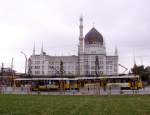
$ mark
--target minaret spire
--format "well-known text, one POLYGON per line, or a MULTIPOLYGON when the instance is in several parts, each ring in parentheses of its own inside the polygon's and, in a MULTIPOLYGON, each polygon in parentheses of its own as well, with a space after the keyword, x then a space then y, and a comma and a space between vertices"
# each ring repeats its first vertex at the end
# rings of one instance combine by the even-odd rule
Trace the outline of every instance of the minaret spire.
POLYGON ((35 55, 35 42, 34 44, 33 51, 33 55, 35 55))
POLYGON ((43 54, 43 43, 42 41, 41 53, 42 56, 43 54))
POLYGON ((80 34, 79 39, 83 40, 83 16, 81 14, 80 19, 80 26, 79 24, 80 34))
POLYGON ((116 45, 115 50, 115 56, 118 56, 118 50, 116 45))
POLYGON ((83 53, 84 51, 84 44, 83 40, 84 42, 83 31, 83 18, 81 14, 79 21, 80 21, 79 30, 79 53, 83 53))

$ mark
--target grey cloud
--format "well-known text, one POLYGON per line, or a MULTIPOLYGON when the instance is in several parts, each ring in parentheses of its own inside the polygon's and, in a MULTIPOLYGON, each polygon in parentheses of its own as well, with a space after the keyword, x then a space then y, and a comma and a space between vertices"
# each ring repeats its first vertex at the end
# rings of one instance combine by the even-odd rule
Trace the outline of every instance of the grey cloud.
MULTIPOLYGON (((95 24, 95 26, 104 37, 106 43, 107 49, 112 53, 116 44, 120 53, 120 63, 125 64, 129 61, 131 63, 126 66, 131 66, 132 64, 133 49, 136 49, 134 53, 138 56, 145 56, 145 64, 150 64, 148 59, 150 47, 149 42, 150 44, 150 20, 150 6, 149 8, 150 0, 54 0, 26 0, 22 1, 18 0, 8 0, 6 1, 0 1, 0 30, 3 30, 2 26, 6 28, 6 33, 9 35, 10 34, 7 28, 13 28, 16 33, 11 39, 15 39, 14 44, 10 44, 12 45, 4 50, 9 53, 9 49, 13 49, 17 52, 20 52, 20 50, 24 50, 29 56, 31 54, 34 42, 36 43, 36 48, 38 53, 40 52, 41 44, 43 40, 45 51, 52 55, 57 54, 61 54, 62 51, 64 54, 77 54, 77 50, 78 38, 79 34, 78 27, 79 22, 78 20, 80 15, 83 14, 84 20, 84 34, 86 34, 93 25, 93 21, 95 24), (24 32, 21 34, 17 31, 24 32)), ((19 66, 17 67, 21 62, 16 62, 16 68, 20 71, 23 69, 19 66)), ((11 38, 5 38, 5 48, 7 41, 11 38)), ((5 37, 0 34, 1 39, 5 37)), ((1 51, 5 49, 0 49, 1 51)), ((0 55, 5 55, 4 53, 0 55)), ((16 56, 18 55, 16 52, 16 56)))

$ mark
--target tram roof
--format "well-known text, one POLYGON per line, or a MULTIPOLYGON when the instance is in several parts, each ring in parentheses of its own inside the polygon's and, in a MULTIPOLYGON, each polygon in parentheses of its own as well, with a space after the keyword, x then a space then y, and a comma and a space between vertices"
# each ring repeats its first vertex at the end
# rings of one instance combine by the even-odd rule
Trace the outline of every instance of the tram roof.
POLYGON ((130 78, 139 78, 139 76, 129 75, 131 76, 127 75, 125 76, 112 76, 106 77, 108 76, 100 77, 83 77, 69 78, 41 78, 43 77, 39 78, 17 78, 14 80, 19 81, 26 80, 24 81, 31 80, 54 80, 58 81, 63 80, 88 80, 92 79, 90 80, 98 79, 96 80, 101 79, 117 79, 130 78))

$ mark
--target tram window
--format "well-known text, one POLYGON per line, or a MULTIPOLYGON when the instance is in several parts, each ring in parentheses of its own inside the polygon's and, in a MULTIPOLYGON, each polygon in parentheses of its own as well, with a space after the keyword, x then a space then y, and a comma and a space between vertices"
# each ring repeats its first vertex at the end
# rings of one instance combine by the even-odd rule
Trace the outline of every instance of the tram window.
POLYGON ((126 78, 126 82, 129 82, 131 80, 127 79, 126 78))
POLYGON ((115 80, 117 81, 115 82, 120 83, 120 80, 118 79, 115 80))
POLYGON ((113 79, 113 83, 116 83, 116 81, 117 80, 113 79))

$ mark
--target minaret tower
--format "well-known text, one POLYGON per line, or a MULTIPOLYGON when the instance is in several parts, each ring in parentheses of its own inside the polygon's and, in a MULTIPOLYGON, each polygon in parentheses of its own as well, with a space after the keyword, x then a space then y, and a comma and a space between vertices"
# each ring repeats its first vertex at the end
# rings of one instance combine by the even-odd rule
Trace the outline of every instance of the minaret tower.
POLYGON ((79 27, 80 31, 80 35, 79 40, 83 40, 83 18, 84 17, 80 16, 80 23, 79 27))
POLYGON ((80 16, 80 20, 79 31, 79 52, 80 54, 83 53, 84 50, 82 49, 84 49, 83 46, 84 46, 83 43, 84 43, 83 40, 84 40, 83 35, 83 18, 84 17, 80 16))
POLYGON ((81 15, 79 21, 80 21, 79 30, 79 43, 78 50, 79 64, 79 68, 78 66, 79 70, 78 68, 79 75, 84 76, 84 43, 83 30, 83 18, 81 15))
POLYGON ((113 67, 117 69, 115 69, 116 76, 118 73, 118 49, 116 45, 115 47, 114 57, 115 56, 114 58, 116 63, 117 64, 113 67))

